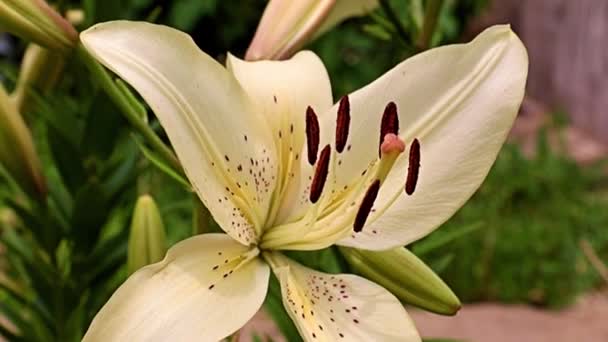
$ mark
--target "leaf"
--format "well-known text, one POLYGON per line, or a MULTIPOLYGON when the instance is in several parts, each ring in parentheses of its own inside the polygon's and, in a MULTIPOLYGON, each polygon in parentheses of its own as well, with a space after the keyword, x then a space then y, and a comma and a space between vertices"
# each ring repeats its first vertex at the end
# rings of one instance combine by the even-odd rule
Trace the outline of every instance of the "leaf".
POLYGON ((192 187, 185 177, 180 174, 174 170, 171 166, 165 163, 162 158, 158 156, 155 152, 151 151, 140 142, 136 139, 134 139, 142 152, 147 159, 161 171, 167 175, 172 179, 176 181, 182 185, 190 191, 192 191, 192 187))
POLYGON ((74 200, 74 208, 72 216, 71 225, 72 231, 70 232, 75 241, 75 247, 80 251, 90 250, 94 245, 108 216, 110 209, 110 205, 105 190, 98 181, 93 181, 81 188, 77 193, 74 200))
POLYGON ((86 180, 86 172, 81 160, 81 154, 78 146, 65 139, 55 128, 49 126, 47 134, 47 142, 60 175, 67 187, 72 193, 86 180))
POLYGON ((422 240, 414 245, 412 248, 412 252, 413 252, 418 256, 424 255, 433 251, 440 249, 440 248, 453 242, 453 241, 466 236, 478 230, 483 227, 483 222, 477 222, 469 225, 464 226, 459 229, 447 232, 447 233, 436 236, 422 240))
POLYGON ((120 115, 120 111, 114 104, 114 103, 105 92, 98 92, 90 106, 86 117, 84 133, 82 141, 82 149, 84 155, 92 155, 104 161, 113 150, 117 140, 116 138, 119 134, 125 122, 124 118, 120 115))

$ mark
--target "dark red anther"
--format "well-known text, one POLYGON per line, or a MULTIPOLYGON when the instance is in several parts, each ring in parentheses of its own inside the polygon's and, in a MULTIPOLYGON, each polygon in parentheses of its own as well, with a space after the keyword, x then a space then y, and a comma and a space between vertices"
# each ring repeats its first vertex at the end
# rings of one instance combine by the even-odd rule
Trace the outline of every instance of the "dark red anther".
POLYGON ((384 139, 385 135, 390 133, 398 135, 399 131, 399 120, 398 116, 397 107, 395 103, 391 101, 386 106, 382 117, 380 134, 379 141, 380 147, 384 139))
POLYGON ((348 96, 343 96, 340 101, 338 110, 337 114, 336 127, 336 150, 339 154, 344 150, 348 137, 350 122, 350 105, 349 101, 348 96))
POLYGON ((314 165, 317 159, 320 137, 320 131, 317 116, 313 109, 308 105, 306 112, 306 134, 307 140, 308 160, 311 165, 314 165))
POLYGON ((409 156, 409 161, 407 177, 406 181, 405 190, 408 195, 412 195, 414 193, 417 183, 419 174, 420 164, 420 144, 418 139, 414 139, 410 147, 409 156))
POLYGON ((353 225, 353 229, 355 233, 361 232, 370 213, 380 188, 380 180, 375 180, 370 186, 367 191, 362 201, 358 211, 356 215, 355 220, 353 225))
POLYGON ((328 143, 323 149, 320 154, 318 162, 316 166, 315 172, 310 188, 310 200, 312 203, 316 203, 320 197, 322 193, 328 174, 329 163, 330 161, 331 146, 328 143))

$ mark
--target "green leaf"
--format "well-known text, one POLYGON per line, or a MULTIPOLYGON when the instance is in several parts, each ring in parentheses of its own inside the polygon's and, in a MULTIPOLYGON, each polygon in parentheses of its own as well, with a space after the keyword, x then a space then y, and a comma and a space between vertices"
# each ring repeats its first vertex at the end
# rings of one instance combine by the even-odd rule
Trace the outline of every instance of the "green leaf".
POLYGON ((440 248, 449 244, 456 240, 466 236, 478 230, 483 227, 483 222, 477 222, 466 226, 464 226, 457 230, 454 230, 431 239, 431 238, 423 240, 419 242, 412 247, 412 251, 419 256, 424 255, 432 251, 440 249, 440 248))
POLYGON ((110 206, 105 190, 98 181, 93 180, 78 191, 74 200, 74 208, 71 223, 71 234, 74 238, 76 243, 75 246, 80 251, 90 250, 95 244, 103 226, 109 214, 110 206))
POLYGON ((176 181, 190 191, 192 191, 192 187, 185 177, 181 174, 177 172, 160 157, 154 152, 145 147, 142 143, 135 139, 135 140, 139 147, 142 152, 147 159, 161 171, 167 175, 172 179, 176 181))
POLYGON ((121 127, 123 127, 126 122, 113 102, 105 92, 98 92, 91 104, 87 113, 82 144, 83 155, 92 155, 102 160, 106 159, 113 150, 120 132, 121 127))

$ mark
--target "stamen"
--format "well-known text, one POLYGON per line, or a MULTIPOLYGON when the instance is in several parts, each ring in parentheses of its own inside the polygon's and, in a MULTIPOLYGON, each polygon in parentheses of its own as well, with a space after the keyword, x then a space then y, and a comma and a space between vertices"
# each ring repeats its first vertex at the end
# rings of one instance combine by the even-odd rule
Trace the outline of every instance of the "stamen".
POLYGON ((386 135, 390 133, 398 135, 399 129, 399 122, 397 110, 397 107, 395 103, 391 101, 386 106, 383 115, 381 123, 381 128, 379 140, 379 144, 382 144, 386 135))
POLYGON ((353 229, 355 233, 361 232, 370 213, 380 188, 380 180, 376 179, 370 186, 367 191, 362 201, 358 211, 356 215, 355 220, 353 225, 353 229))
POLYGON ((412 195, 414 192, 417 184, 419 172, 420 164, 420 145, 419 140, 415 138, 410 147, 409 155, 409 159, 408 172, 406 181, 405 190, 408 195, 412 195))
POLYGON ((315 173, 311 184, 310 191, 310 200, 312 203, 316 203, 320 197, 324 187, 327 178, 329 165, 331 148, 328 143, 321 152, 315 171, 315 173))
POLYGON ((308 160, 311 165, 314 165, 317 159, 317 155, 319 146, 320 136, 319 138, 320 132, 319 125, 316 113, 314 111, 309 105, 306 111, 306 132, 307 142, 308 156, 308 160))
POLYGON ((348 96, 343 96, 340 101, 340 102, 337 114, 336 129, 336 150, 339 154, 344 150, 348 137, 350 121, 350 105, 349 101, 348 96))

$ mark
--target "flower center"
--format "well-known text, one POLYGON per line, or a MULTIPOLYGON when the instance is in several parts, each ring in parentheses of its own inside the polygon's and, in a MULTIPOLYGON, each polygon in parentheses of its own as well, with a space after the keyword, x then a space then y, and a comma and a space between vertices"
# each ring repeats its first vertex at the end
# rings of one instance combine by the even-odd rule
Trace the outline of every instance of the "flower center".
MULTIPOLYGON (((349 98, 345 96, 340 100, 336 120, 335 145, 326 144, 319 154, 320 132, 317 115, 310 106, 306 111, 306 142, 308 150, 308 161, 315 169, 310 179, 308 197, 309 203, 305 214, 298 221, 275 225, 265 230, 260 243, 261 249, 316 249, 325 247, 350 234, 356 234, 362 231, 371 214, 376 211, 374 205, 383 184, 398 158, 406 149, 405 143, 399 136, 399 118, 396 104, 392 101, 386 105, 380 124, 378 159, 371 161, 366 169, 361 173, 361 177, 354 180, 342 189, 336 189, 335 182, 329 182, 339 176, 336 171, 336 162, 338 155, 351 148, 348 142, 351 118, 349 98)), ((412 195, 416 188, 420 167, 420 142, 415 138, 410 144, 407 175, 405 179, 404 192, 408 195, 412 195)), ((397 192, 393 199, 387 202, 390 206, 401 192, 397 192)))

